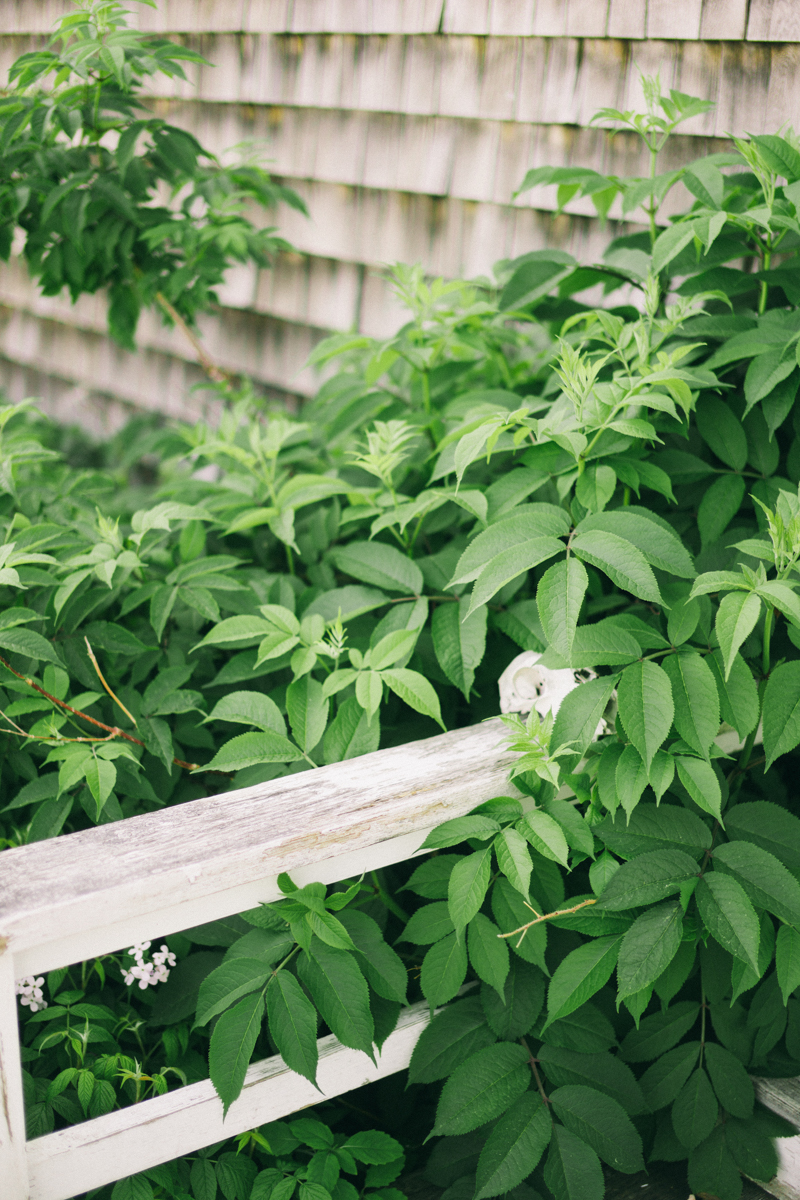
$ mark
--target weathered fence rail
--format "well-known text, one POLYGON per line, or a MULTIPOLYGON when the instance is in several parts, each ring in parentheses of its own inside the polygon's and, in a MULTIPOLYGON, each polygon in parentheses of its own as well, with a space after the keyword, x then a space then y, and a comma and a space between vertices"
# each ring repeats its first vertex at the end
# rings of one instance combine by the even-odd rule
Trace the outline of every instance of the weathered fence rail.
MULTIPOLYGON (((276 875, 288 870, 299 885, 315 880, 331 883, 414 856, 431 827, 513 787, 506 777, 511 756, 499 750, 501 725, 494 721, 175 808, 3 852, 0 897, 0 1190, 3 1200, 63 1200, 303 1108, 319 1099, 320 1092, 275 1057, 250 1065, 242 1093, 223 1122, 222 1107, 210 1082, 204 1081, 26 1142, 14 979, 47 971, 225 916, 280 897, 276 875)), ((332 1035, 320 1041, 319 1085, 323 1095, 333 1096, 406 1068, 419 1034, 429 1020, 428 1006, 420 1004, 407 1008, 373 1064, 360 1052, 345 1048, 332 1035)), ((778 1142, 782 1170, 768 1189, 782 1200, 800 1200, 800 1136, 778 1142)), ((769 1106, 800 1123, 800 1081, 757 1081, 760 1098, 769 1106)))
MULTIPOLYGON (((4 1200, 61 1200, 304 1107, 320 1097, 318 1091, 274 1058, 250 1067, 243 1093, 223 1124, 222 1107, 207 1081, 26 1143, 14 978, 50 970, 215 919, 279 898, 276 875, 287 870, 300 885, 315 879, 330 883, 412 857, 433 826, 507 790, 508 756, 498 752, 500 723, 491 722, 283 779, 2 853, 0 902, 0 1192, 4 1200)), ((336 1095, 406 1067, 419 1032, 428 1020, 427 1005, 407 1009, 372 1067, 365 1055, 342 1047, 334 1038, 322 1039, 319 1081, 325 1095, 336 1095)))

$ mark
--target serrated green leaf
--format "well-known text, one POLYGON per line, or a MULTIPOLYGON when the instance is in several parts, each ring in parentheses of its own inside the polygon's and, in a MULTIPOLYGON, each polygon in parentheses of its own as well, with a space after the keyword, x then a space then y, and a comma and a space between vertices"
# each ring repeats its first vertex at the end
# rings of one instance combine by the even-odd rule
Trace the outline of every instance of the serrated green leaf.
POLYGON ((503 995, 505 982, 509 972, 509 952, 506 941, 501 939, 498 927, 485 915, 478 912, 468 924, 467 941, 470 964, 479 978, 503 995))
POLYGON ((710 1134, 717 1120, 718 1106, 708 1075, 703 1068, 697 1068, 690 1076, 673 1105, 672 1112, 672 1122, 675 1134, 682 1145, 691 1149, 701 1144, 710 1134))
POLYGON ((756 625, 761 611, 761 600, 754 592, 734 591, 723 597, 715 619, 715 628, 718 636, 724 664, 724 679, 728 680, 733 662, 740 647, 756 625))
POLYGON ((663 603, 656 579, 643 553, 630 542, 616 534, 599 529, 575 537, 571 544, 572 551, 587 562, 603 571, 621 590, 626 591, 644 600, 659 604, 663 603))
POLYGON ((474 1054, 495 1042, 498 1036, 489 1026, 479 997, 474 995, 457 1001, 437 1014, 421 1034, 414 1048, 409 1066, 409 1080, 413 1083, 431 1083, 451 1075, 455 1069, 474 1054))
POLYGON ((221 1015, 214 1028, 209 1046, 209 1071, 212 1082, 223 1104, 225 1114, 241 1092, 246 1072, 261 1026, 265 1005, 263 993, 258 992, 244 998, 221 1015))
POLYGON ((670 681, 674 706, 674 722, 677 732, 689 746, 699 754, 706 756, 713 741, 719 730, 720 718, 718 690, 711 670, 701 655, 694 651, 684 651, 664 659, 663 668, 670 681))
POLYGON ((486 895, 491 877, 491 847, 486 847, 461 859, 454 867, 450 877, 448 889, 448 905, 451 919, 457 932, 462 930, 473 918, 480 908, 486 895))
POLYGON ((554 973, 548 989, 548 1025, 568 1015, 578 1009, 608 981, 616 964, 622 940, 620 935, 598 938, 585 943, 569 953, 561 962, 554 973))
POLYGON ((547 1108, 537 1093, 527 1092, 518 1102, 498 1123, 491 1132, 478 1160, 475 1200, 484 1200, 510 1191, 530 1175, 537 1165, 550 1140, 552 1129, 552 1121, 547 1108))
POLYGON ((550 567, 541 578, 537 590, 537 604, 541 622, 548 643, 566 660, 570 661, 579 616, 584 597, 588 587, 588 578, 585 568, 578 558, 571 557, 550 567))
POLYGON ((697 876, 699 872, 698 863, 683 851, 675 849, 664 849, 642 853, 629 862, 623 864, 610 880, 598 903, 601 907, 616 911, 652 904, 678 893, 685 882, 697 876))
POLYGON ((345 546, 339 546, 328 553, 339 570, 367 584, 383 589, 417 596, 423 591, 424 581, 419 566, 408 557, 392 546, 373 541, 369 542, 352 542, 345 546))
POLYGON ((420 977, 422 991, 432 1008, 446 1003, 455 996, 465 979, 467 970, 467 952, 463 935, 459 940, 458 933, 454 931, 432 945, 423 959, 420 977))
POLYGON ((705 1064, 718 1100, 721 1106, 734 1117, 747 1118, 752 1115, 755 1097, 752 1081, 743 1064, 730 1051, 715 1043, 707 1042, 705 1049, 705 1064))
POLYGON ((626 1112, 615 1100, 593 1088, 582 1085, 573 1084, 560 1087, 550 1094, 550 1101, 556 1114, 568 1129, 592 1147, 601 1159, 614 1169, 628 1174, 644 1169, 641 1139, 626 1112))
POLYGON ((800 662, 789 662, 778 666, 769 676, 763 700, 763 727, 764 747, 767 759, 765 770, 769 769, 775 759, 795 748, 800 740, 800 662))
POLYGON ((237 957, 232 960, 224 963, 205 977, 200 985, 195 1022, 195 1026, 202 1026, 236 1001, 246 994, 263 986, 270 974, 270 968, 264 961, 246 957, 237 957))
POLYGON ((556 820, 539 808, 528 811, 518 822, 516 828, 523 837, 544 857, 566 866, 568 862, 569 848, 563 830, 556 820))
POLYGON ((654 755, 669 733, 674 715, 674 706, 669 676, 662 668, 651 662, 641 662, 632 665, 623 671, 618 688, 618 700, 620 717, 626 733, 640 754, 648 771, 654 755))
POLYGON ((651 986, 673 959, 681 944, 683 911, 679 902, 667 901, 648 910, 637 918, 623 937, 617 965, 618 983, 618 998, 622 999, 651 986))
POLYGON ((480 1050, 454 1071, 445 1084, 438 1104, 433 1136, 450 1136, 468 1133, 508 1110, 529 1088, 531 1077, 527 1051, 518 1044, 502 1043, 480 1050))
POLYGON ((754 970, 758 971, 758 952, 760 933, 758 918, 742 886, 730 876, 715 871, 706 874, 699 882, 694 894, 700 916, 711 934, 724 949, 747 964, 754 970))
POLYGON ((782 921, 792 925, 800 925, 800 885, 780 861, 765 849, 749 841, 737 840, 718 847, 714 854, 715 864, 720 863, 733 875, 742 886, 755 906, 773 913, 782 921))
POLYGON ((315 1084, 318 1059, 316 1011, 295 977, 286 970, 279 970, 272 979, 266 993, 267 1014, 270 1032, 280 1054, 288 1067, 315 1084))
POLYGON ((602 1166, 596 1153, 586 1142, 561 1125, 554 1124, 550 1146, 544 1169, 544 1180, 555 1200, 603 1200, 605 1189, 602 1166))
POLYGON ((433 719, 444 729, 438 696, 430 682, 417 672, 403 668, 396 668, 380 672, 381 680, 410 707, 416 711, 433 719))
POLYGON ((475 671, 483 658, 486 642, 487 609, 483 606, 477 609, 468 617, 469 597, 462 597, 456 604, 439 604, 434 610, 431 629, 434 649, 438 662, 449 681, 463 693, 468 701, 474 680, 475 671))
POLYGON ((686 756, 676 756, 675 761, 680 781, 697 805, 703 810, 716 818, 722 825, 721 810, 721 790, 719 781, 711 765, 701 760, 686 756))
POLYGON ((323 1018, 331 1030, 343 1045, 361 1050, 371 1057, 374 1028, 369 1002, 369 994, 366 982, 355 961, 355 956, 347 951, 333 948, 313 936, 308 951, 301 952, 298 961, 298 972, 323 1018))
POLYGON ((201 770, 237 771, 257 764, 274 762, 283 763, 293 762, 302 759, 303 754, 289 739, 269 730, 256 733, 248 733, 237 736, 225 743, 207 766, 201 770))
POLYGON ((648 1106, 654 1112, 673 1103, 697 1066, 701 1043, 694 1041, 676 1047, 661 1055, 645 1072, 640 1080, 641 1088, 648 1106))

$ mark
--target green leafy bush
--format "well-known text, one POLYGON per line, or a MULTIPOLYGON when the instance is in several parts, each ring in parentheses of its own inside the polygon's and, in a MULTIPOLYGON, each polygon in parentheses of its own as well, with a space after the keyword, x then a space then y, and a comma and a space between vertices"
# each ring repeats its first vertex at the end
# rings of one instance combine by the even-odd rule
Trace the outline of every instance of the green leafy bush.
POLYGON ((557 183, 562 204, 582 189, 604 214, 619 194, 626 213, 646 212, 650 229, 614 238, 602 263, 586 268, 558 250, 524 255, 476 284, 427 282, 418 268, 397 268, 394 280, 411 320, 388 341, 338 335, 319 345, 314 361, 338 365, 298 420, 235 397, 216 427, 158 429, 144 422, 82 470, 58 457, 55 435, 28 408, 3 410, 0 580, 5 844, 12 846, 336 761, 497 714, 496 680, 520 649, 569 680, 557 713, 506 714, 510 744, 520 755, 509 791, 430 835, 430 857, 327 889, 283 879, 283 901, 167 938, 157 961, 144 946, 29 983, 23 1037, 34 1132, 210 1074, 226 1108, 239 1092, 249 1056, 280 1052, 291 1068, 314 1079, 318 1022, 367 1055, 391 1033, 405 999, 446 1006, 422 1036, 408 1074, 420 1114, 435 1109, 428 1175, 456 1198, 551 1194, 557 1200, 600 1200, 603 1163, 633 1173, 646 1162, 686 1160, 692 1189, 738 1200, 742 1173, 765 1179, 776 1169, 772 1139, 795 1131, 756 1104, 748 1074, 787 1076, 800 1072, 800 824, 794 802, 800 673, 800 455, 797 424, 800 153, 792 135, 759 137, 663 176, 656 156, 670 130, 702 103, 648 86, 648 113, 600 115, 640 131, 653 154, 649 179, 621 180, 571 168, 533 172, 524 184, 557 183), (664 225, 658 208, 679 181, 694 197, 690 210, 664 225), (639 302, 597 308, 586 289, 616 290, 625 282, 639 302), (158 481, 146 480, 153 455, 163 461, 158 481))
POLYGON ((139 96, 142 85, 155 73, 186 79, 180 61, 204 62, 197 53, 165 39, 140 35, 127 26, 128 9, 114 0, 77 1, 76 11, 61 18, 49 46, 23 54, 10 68, 9 85, 0 99, 0 254, 7 262, 16 233, 24 234, 24 258, 44 295, 56 295, 66 287, 72 299, 107 288, 109 331, 122 344, 131 348, 141 308, 157 303, 168 320, 191 322, 216 299, 215 290, 232 261, 267 263, 272 253, 288 245, 270 229, 257 229, 245 214, 247 203, 273 207, 280 199, 305 212, 302 202, 292 190, 277 185, 255 161, 225 167, 188 132, 149 115, 139 96))

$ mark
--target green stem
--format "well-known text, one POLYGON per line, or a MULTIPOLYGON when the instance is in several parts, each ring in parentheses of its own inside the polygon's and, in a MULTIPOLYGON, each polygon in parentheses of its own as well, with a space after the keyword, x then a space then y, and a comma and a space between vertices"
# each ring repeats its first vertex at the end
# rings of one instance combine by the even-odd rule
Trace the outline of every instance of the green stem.
POLYGON ((408 922, 409 916, 384 889, 378 877, 377 871, 370 871, 370 877, 377 891, 380 898, 389 910, 404 921, 408 922))
POLYGON ((285 542, 285 547, 288 572, 291 576, 295 575, 293 556, 291 547, 285 542))
MULTIPOLYGON (((759 315, 763 315, 766 309, 768 285, 765 280, 761 282, 758 310, 759 315)), ((771 262, 772 246, 771 239, 768 238, 766 247, 762 257, 762 270, 768 270, 771 262)))
MULTIPOLYGON (((658 235, 655 220, 657 208, 656 207, 653 189, 651 187, 650 201, 648 208, 649 223, 650 229, 651 250, 654 245, 658 235)), ((650 170, 649 177, 652 185, 654 183, 656 174, 656 163, 658 150, 656 146, 651 143, 648 143, 650 151, 650 170)))
POLYGON ((430 416, 431 412, 430 395, 430 386, 429 375, 427 371, 423 371, 421 376, 422 392, 423 405, 427 416, 430 416))
POLYGON ((768 676, 770 668, 770 648, 774 609, 769 607, 766 613, 763 636, 762 663, 762 672, 764 677, 768 676))

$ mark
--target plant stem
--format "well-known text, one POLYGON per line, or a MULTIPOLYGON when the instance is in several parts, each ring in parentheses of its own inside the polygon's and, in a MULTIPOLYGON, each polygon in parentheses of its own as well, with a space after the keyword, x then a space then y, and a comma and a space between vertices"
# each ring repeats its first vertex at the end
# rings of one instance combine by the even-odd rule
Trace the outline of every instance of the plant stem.
POLYGON ((390 911, 404 921, 408 922, 409 916, 384 889, 378 877, 377 871, 374 870, 370 872, 370 876, 380 898, 390 911))
POLYGON ((765 619, 763 638, 762 663, 762 671, 765 678, 769 674, 770 666, 770 647, 774 610, 772 607, 768 607, 765 619))
POLYGON ((537 1062, 524 1036, 520 1042, 529 1057, 529 1062, 539 1093, 544 1104, 549 1106, 550 1102, 544 1088, 543 1083, 537 1067, 537 1062))
POLYGON ((202 368, 213 382, 224 384, 231 383, 231 376, 216 365, 204 349, 203 345, 171 302, 160 291, 156 293, 156 301, 176 326, 180 328, 195 350, 202 368))

